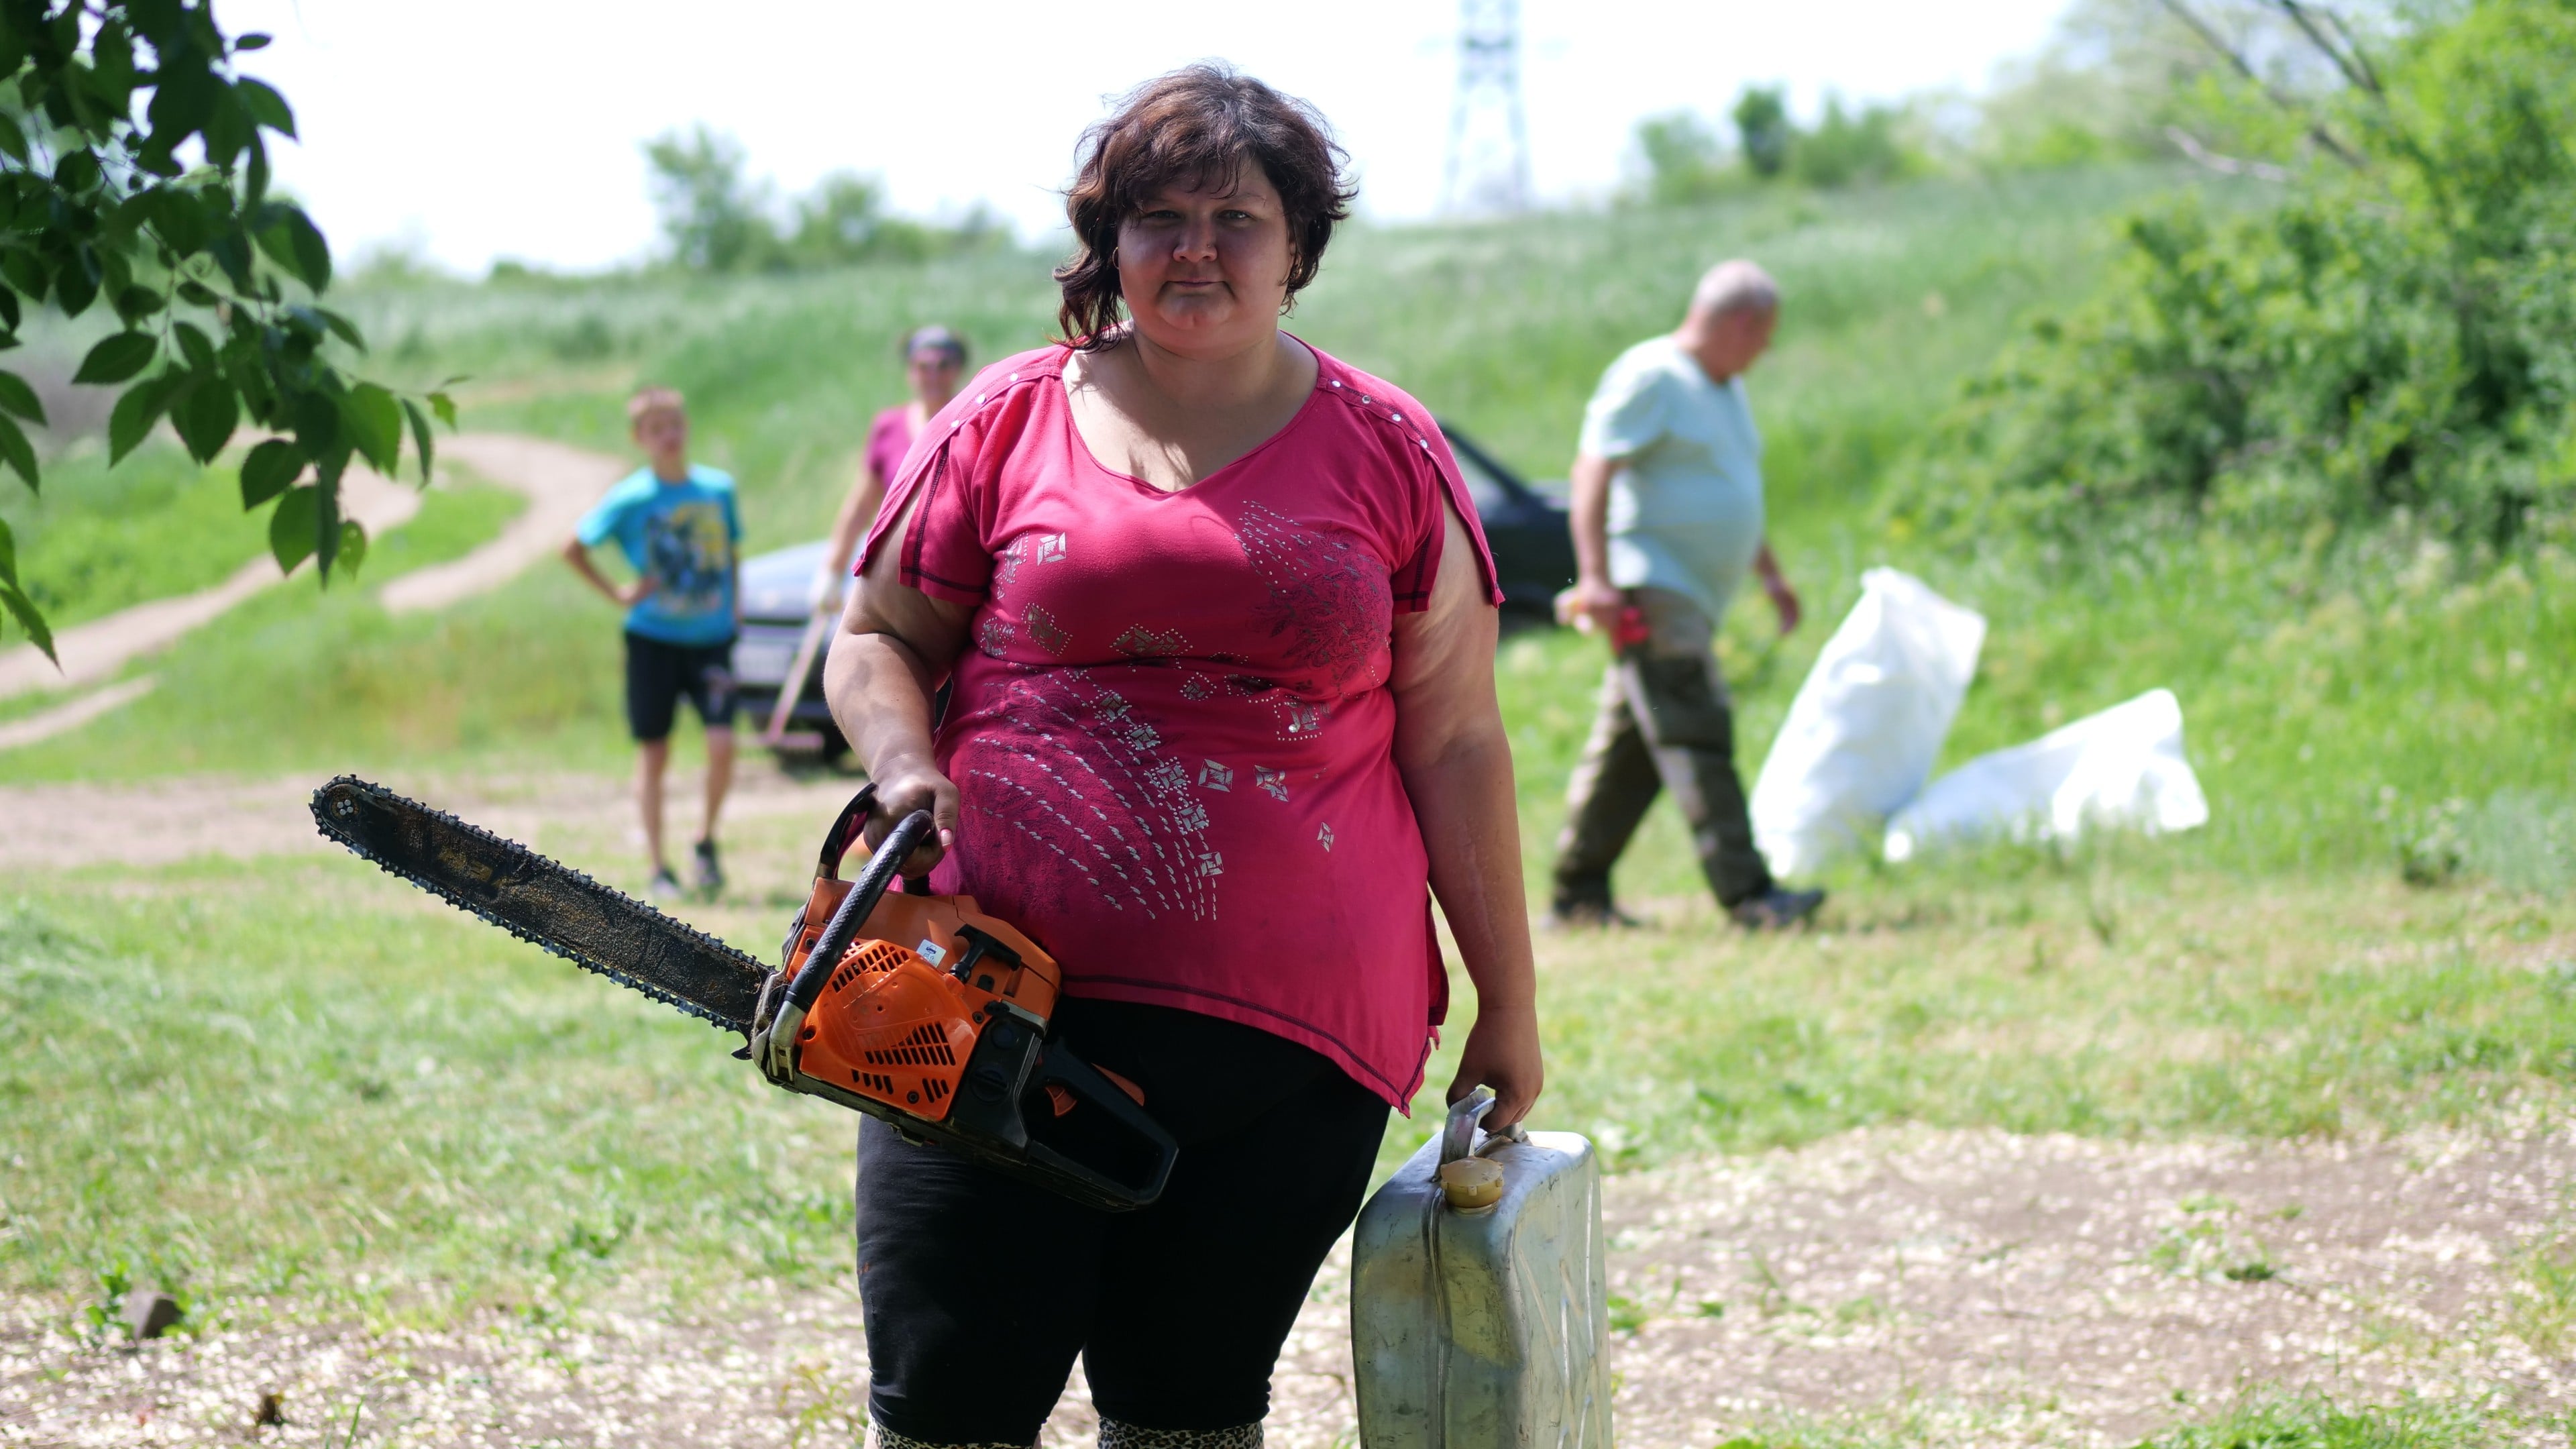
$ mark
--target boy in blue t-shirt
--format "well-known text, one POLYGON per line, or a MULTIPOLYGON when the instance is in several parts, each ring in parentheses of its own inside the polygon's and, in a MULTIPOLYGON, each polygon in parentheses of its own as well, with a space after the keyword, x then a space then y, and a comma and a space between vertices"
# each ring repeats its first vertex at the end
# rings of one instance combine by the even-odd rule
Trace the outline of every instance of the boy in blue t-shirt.
POLYGON ((736 691, 729 659, 739 624, 737 545, 741 536, 732 477, 687 461, 688 423, 682 396, 670 388, 640 389, 628 403, 632 435, 650 463, 613 487, 581 521, 562 553, 574 570, 613 602, 625 607, 625 697, 630 728, 640 747, 638 799, 653 870, 651 889, 656 896, 676 897, 682 889, 667 860, 663 841, 663 785, 678 700, 685 694, 705 725, 708 755, 703 828, 695 847, 696 885, 711 897, 723 886, 714 834, 734 763, 736 691), (589 550, 614 538, 638 577, 621 586, 600 573, 589 550))

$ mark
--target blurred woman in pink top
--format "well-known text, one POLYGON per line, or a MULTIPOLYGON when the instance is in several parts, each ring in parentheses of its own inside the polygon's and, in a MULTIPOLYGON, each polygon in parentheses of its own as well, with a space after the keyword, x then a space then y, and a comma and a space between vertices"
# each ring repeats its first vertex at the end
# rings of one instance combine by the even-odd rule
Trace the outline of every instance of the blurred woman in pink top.
POLYGON ((880 793, 872 841, 916 808, 932 812, 939 832, 906 866, 1030 932, 1065 972, 1055 1029, 1079 1055, 1133 1083, 1181 1148, 1164 1196, 1133 1214, 1093 1211, 867 1120, 860 1130, 856 1233, 879 1446, 1031 1445, 1081 1356, 1107 1449, 1257 1449, 1277 1354, 1324 1257, 1359 1209, 1390 1110, 1414 1100, 1448 1003, 1435 897, 1477 999, 1449 1099, 1491 1085, 1495 1128, 1526 1114, 1543 1083, 1510 753, 1493 680, 1499 593, 1466 485, 1433 419, 1410 396, 1280 330, 1354 194, 1319 115, 1254 79, 1202 64, 1148 82, 1088 134, 1067 205, 1077 252, 1059 271, 1061 343, 994 362, 934 417, 890 483, 827 665, 826 698, 880 793), (930 697, 945 682, 954 695, 934 726, 930 697))
POLYGON ((837 605, 855 546, 870 524, 915 435, 958 393, 969 354, 964 339, 946 326, 932 324, 908 334, 902 348, 913 400, 882 410, 873 421, 867 437, 861 470, 837 513, 827 548, 813 582, 810 607, 817 610, 837 605))

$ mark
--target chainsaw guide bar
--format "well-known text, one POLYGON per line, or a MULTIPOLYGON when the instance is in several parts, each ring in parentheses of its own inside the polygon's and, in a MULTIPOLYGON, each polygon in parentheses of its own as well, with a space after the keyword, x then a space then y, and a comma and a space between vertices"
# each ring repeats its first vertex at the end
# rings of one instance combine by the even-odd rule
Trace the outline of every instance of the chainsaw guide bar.
POLYGON ((355 776, 341 776, 316 789, 310 806, 320 832, 378 867, 576 965, 732 1032, 751 1033, 763 982, 774 973, 753 957, 588 876, 512 841, 355 776))

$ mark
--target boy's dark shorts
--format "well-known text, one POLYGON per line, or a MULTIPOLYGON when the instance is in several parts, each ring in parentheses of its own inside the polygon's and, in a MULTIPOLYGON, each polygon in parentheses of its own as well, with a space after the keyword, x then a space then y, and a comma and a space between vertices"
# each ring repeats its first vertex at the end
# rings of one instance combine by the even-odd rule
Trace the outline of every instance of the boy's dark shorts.
POLYGON ((628 632, 626 636, 626 707, 631 733, 638 742, 649 743, 669 738, 680 697, 686 696, 707 728, 730 728, 734 724, 738 700, 731 664, 732 641, 699 646, 673 644, 628 632))

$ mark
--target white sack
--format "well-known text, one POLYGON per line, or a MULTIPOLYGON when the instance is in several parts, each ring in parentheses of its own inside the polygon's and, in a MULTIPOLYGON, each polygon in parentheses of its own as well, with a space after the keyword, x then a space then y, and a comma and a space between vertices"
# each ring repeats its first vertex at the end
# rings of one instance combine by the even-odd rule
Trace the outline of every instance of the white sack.
POLYGON ((2071 723, 2033 742, 1980 756, 1937 780, 1890 821, 1883 846, 1887 860, 1900 861, 1948 837, 2007 836, 2017 839, 2072 839, 2091 825, 2129 827, 2152 833, 2193 829, 2209 819, 2207 801, 2183 751, 2181 711, 2173 692, 2159 688, 2112 708, 2071 723))
POLYGON ((1748 806, 1756 841, 1773 872, 1786 877, 1809 873, 1838 851, 1857 847, 1860 832, 1885 818, 1923 789, 1970 682, 1987 625, 1979 614, 1942 598, 1918 579, 1894 569, 1876 568, 1863 575, 1863 595, 1826 645, 1796 696, 1754 786, 1748 806))

